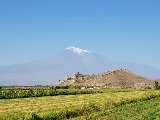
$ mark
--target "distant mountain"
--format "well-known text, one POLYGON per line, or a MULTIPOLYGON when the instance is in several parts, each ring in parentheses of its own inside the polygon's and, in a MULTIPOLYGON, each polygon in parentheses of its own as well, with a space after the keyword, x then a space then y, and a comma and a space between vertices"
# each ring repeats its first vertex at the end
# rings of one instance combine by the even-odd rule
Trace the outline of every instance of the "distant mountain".
POLYGON ((93 53, 89 51, 74 47, 68 47, 55 55, 49 58, 42 60, 27 63, 23 64, 18 64, 6 66, 0 66, 0 85, 44 85, 57 83, 58 80, 61 80, 66 76, 72 75, 78 71, 85 74, 89 74, 93 73, 95 74, 100 73, 104 71, 112 70, 116 69, 125 68, 140 75, 153 79, 157 79, 160 78, 160 70, 156 68, 145 65, 143 65, 135 63, 123 62, 119 62, 107 59, 104 57, 95 53, 93 53))

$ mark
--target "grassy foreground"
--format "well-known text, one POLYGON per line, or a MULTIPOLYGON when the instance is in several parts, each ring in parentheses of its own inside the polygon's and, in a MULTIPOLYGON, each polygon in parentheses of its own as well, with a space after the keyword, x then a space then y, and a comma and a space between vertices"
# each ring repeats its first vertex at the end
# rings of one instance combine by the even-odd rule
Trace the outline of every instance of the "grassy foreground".
POLYGON ((152 90, 148 91, 127 91, 129 92, 121 91, 113 92, 109 91, 109 92, 93 94, 77 95, 56 96, 50 97, 29 98, 8 99, 0 100, 0 119, 4 120, 8 119, 12 120, 13 119, 17 120, 20 119, 27 119, 36 118, 49 120, 50 119, 59 119, 74 118, 80 116, 84 116, 92 113, 93 112, 98 112, 103 111, 122 105, 126 103, 133 103, 137 101, 141 101, 150 99, 155 98, 160 96, 160 91, 152 90), (35 114, 32 113, 37 113, 35 114))
POLYGON ((103 111, 104 112, 95 112, 87 116, 82 116, 72 119, 75 120, 160 120, 160 97, 156 98, 154 98, 149 100, 141 101, 133 102, 135 103, 126 104, 111 108, 111 109, 103 111))

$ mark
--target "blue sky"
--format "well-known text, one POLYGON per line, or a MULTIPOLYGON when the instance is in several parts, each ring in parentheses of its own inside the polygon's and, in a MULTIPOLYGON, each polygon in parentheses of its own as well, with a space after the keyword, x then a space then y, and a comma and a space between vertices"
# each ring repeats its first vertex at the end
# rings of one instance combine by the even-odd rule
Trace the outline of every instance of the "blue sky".
POLYGON ((158 0, 88 0, 0 0, 0 65, 4 65, 27 62, 29 61, 42 59, 53 55, 68 46, 75 46, 89 50, 103 55, 111 59, 119 61, 128 61, 140 63, 158 67, 160 68, 160 47, 160 1, 158 0))

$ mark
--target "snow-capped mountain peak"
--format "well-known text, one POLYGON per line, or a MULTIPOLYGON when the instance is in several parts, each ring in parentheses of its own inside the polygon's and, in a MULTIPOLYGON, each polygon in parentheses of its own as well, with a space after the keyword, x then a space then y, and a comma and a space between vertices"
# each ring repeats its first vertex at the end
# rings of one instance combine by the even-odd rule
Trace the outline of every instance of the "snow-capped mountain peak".
POLYGON ((88 53, 86 54, 92 53, 90 51, 79 48, 72 46, 66 48, 67 51, 71 51, 79 55, 84 54, 88 53))

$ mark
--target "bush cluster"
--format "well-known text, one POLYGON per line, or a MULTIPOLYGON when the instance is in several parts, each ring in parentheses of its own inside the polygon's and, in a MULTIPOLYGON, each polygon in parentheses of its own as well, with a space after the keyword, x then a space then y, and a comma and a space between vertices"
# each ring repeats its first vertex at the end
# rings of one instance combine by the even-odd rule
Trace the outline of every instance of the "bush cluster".
POLYGON ((154 89, 156 90, 160 90, 160 85, 156 80, 155 82, 154 89))
POLYGON ((78 90, 74 89, 18 89, 20 90, 16 89, 3 89, 1 90, 0 91, 0 99, 8 99, 21 98, 36 97, 50 96, 65 95, 70 95, 85 94, 91 94, 103 92, 99 90, 84 90, 76 89, 78 90))

